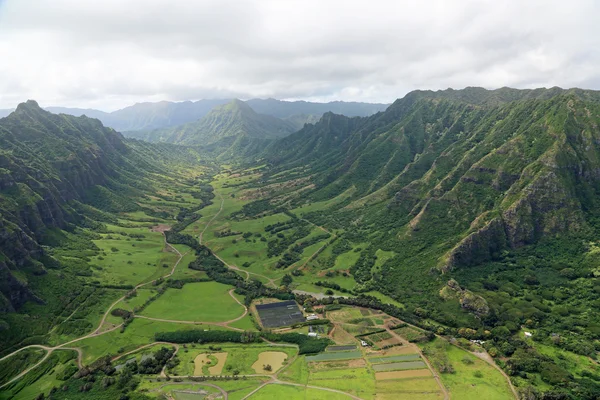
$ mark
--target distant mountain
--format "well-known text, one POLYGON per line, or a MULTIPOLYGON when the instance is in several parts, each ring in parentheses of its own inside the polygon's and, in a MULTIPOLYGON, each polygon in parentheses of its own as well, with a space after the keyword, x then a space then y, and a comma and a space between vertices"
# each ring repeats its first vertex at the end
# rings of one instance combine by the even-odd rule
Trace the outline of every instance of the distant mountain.
POLYGON ((320 103, 301 101, 283 101, 270 98, 271 99, 252 99, 245 102, 257 113, 271 115, 280 118, 288 118, 299 114, 320 116, 327 112, 331 112, 351 117, 356 116, 369 116, 378 112, 383 111, 390 105, 388 104, 349 102, 337 101, 326 103, 320 103))
POLYGON ((91 109, 68 108, 62 107, 49 107, 45 109, 54 113, 63 113, 78 116, 85 115, 92 118, 96 118, 102 121, 104 125, 111 127, 118 131, 125 131, 148 130, 178 125, 198 119, 205 115, 214 107, 228 102, 230 100, 200 100, 195 102, 188 101, 176 103, 172 102, 164 101, 153 103, 148 102, 142 103, 137 103, 131 106, 109 113, 97 110, 91 109))
POLYGON ((244 102, 236 99, 224 105, 218 106, 212 110, 200 120, 175 127, 140 133, 129 132, 128 136, 151 141, 162 141, 171 143, 191 145, 207 145, 215 143, 222 139, 242 136, 254 139, 273 139, 283 137, 295 131, 295 124, 271 116, 258 114, 244 102))
POLYGON ((13 109, 0 109, 0 118, 6 117, 7 116, 12 112, 15 110, 13 109))

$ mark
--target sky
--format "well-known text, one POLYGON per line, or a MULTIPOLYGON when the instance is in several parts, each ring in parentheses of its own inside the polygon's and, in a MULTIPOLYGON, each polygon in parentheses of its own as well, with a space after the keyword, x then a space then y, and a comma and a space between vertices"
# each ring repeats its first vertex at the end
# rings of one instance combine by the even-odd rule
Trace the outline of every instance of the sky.
POLYGON ((326 101, 339 100, 389 103, 414 89, 459 89, 467 86, 532 88, 557 86, 600 89, 600 2, 592 0, 418 1, 284 0, 0 0, 0 108, 10 108, 27 99, 36 99, 41 105, 92 108, 110 111, 138 102, 167 100, 178 101, 208 98, 273 98, 293 100, 326 101))

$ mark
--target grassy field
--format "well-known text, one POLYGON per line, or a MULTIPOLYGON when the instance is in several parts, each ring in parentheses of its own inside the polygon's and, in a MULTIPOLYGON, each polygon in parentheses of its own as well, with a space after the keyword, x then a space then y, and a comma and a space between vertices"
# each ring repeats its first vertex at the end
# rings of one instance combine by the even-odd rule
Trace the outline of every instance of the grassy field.
POLYGON ((308 388, 279 384, 270 384, 265 386, 249 398, 252 400, 268 400, 275 399, 298 400, 304 400, 308 399, 315 400, 346 400, 351 398, 349 396, 337 393, 316 389, 308 388))
POLYGON ((374 374, 366 368, 353 368, 349 369, 339 369, 327 370, 311 371, 308 382, 311 385, 332 388, 353 394, 364 399, 373 399, 375 395, 375 385, 374 374))
POLYGON ((64 317, 63 322, 55 327, 49 334, 48 341, 49 345, 57 345, 74 339, 90 332, 98 326, 106 310, 113 302, 126 293, 124 290, 97 288, 93 294, 81 301, 74 312, 64 317), (71 328, 74 323, 83 328, 75 330, 71 328))
POLYGON ((237 303, 228 293, 233 287, 215 282, 202 282, 200 283, 188 283, 181 289, 170 288, 159 298, 148 306, 141 314, 145 316, 162 319, 185 321, 222 322, 236 318, 243 314, 244 310, 243 306, 237 303))
POLYGON ((177 253, 165 250, 164 237, 160 232, 151 232, 147 227, 133 228, 126 228, 112 225, 108 225, 109 234, 103 234, 101 239, 93 241, 100 249, 100 254, 92 259, 93 276, 89 279, 97 281, 103 284, 120 285, 134 285, 152 280, 167 273, 178 258, 177 253), (134 238, 125 235, 143 235, 143 238, 134 238))
MULTIPOLYGON (((118 329, 103 335, 91 337, 74 343, 73 345, 81 348, 83 352, 83 360, 87 365, 102 356, 109 354, 115 356, 119 354, 133 350, 143 345, 148 344, 153 342, 155 333, 191 329, 211 329, 208 325, 185 324, 180 324, 147 320, 135 318, 122 334, 118 329)), ((225 329, 220 327, 218 329, 225 329)))
MULTIPOLYGON (((223 367, 223 373, 228 375, 236 371, 240 374, 257 374, 253 366, 259 359, 260 354, 264 352, 275 351, 285 353, 288 360, 298 352, 295 348, 280 346, 270 346, 258 344, 247 344, 243 345, 227 344, 216 345, 221 350, 214 350, 213 352, 227 353, 225 364, 223 367)), ((173 370, 173 375, 193 375, 195 366, 194 361, 198 354, 207 353, 211 352, 210 348, 205 345, 187 345, 185 349, 181 349, 178 354, 181 363, 173 370)), ((269 373, 260 371, 260 373, 269 373)))
POLYGON ((479 400, 483 399, 498 400, 512 399, 514 398, 506 380, 502 374, 490 365, 467 352, 440 339, 437 339, 432 342, 420 346, 435 368, 436 364, 436 359, 444 358, 452 364, 455 373, 439 373, 441 379, 453 398, 469 400, 479 400))
POLYGON ((361 358, 363 354, 358 350, 356 351, 327 352, 323 353, 312 356, 307 356, 306 359, 309 362, 316 362, 338 360, 343 360, 361 358))

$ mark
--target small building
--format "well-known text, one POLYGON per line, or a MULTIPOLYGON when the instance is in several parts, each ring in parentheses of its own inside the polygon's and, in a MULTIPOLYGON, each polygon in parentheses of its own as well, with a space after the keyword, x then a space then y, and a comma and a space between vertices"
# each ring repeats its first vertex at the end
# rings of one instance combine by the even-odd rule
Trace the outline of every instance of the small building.
POLYGON ((368 343, 366 341, 362 340, 361 339, 361 344, 363 347, 367 347, 368 345, 368 343))
POLYGON ((316 320, 320 318, 315 314, 309 314, 306 318, 307 321, 314 320, 316 320))
POLYGON ((532 337, 532 333, 530 332, 525 331, 524 334, 524 336, 528 338, 531 337, 532 337))
POLYGON ((310 337, 316 337, 314 338, 318 337, 318 334, 315 332, 309 332, 308 335, 310 337))

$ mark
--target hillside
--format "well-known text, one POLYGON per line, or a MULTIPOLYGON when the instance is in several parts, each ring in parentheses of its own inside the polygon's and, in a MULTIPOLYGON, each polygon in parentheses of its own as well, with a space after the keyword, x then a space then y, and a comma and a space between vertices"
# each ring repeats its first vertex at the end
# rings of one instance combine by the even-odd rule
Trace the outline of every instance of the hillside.
POLYGON ((262 140, 279 138, 287 135, 294 131, 294 124, 267 115, 257 114, 245 103, 239 100, 234 100, 212 110, 200 120, 183 125, 167 129, 151 131, 146 134, 141 134, 141 138, 153 141, 163 141, 171 143, 190 145, 210 145, 223 139, 243 136, 252 139, 262 140))
POLYGON ((599 156, 596 149, 585 144, 594 141, 598 115, 598 103, 587 98, 596 98, 598 93, 556 90, 509 93, 502 89, 497 92, 482 91, 480 97, 469 92, 415 92, 396 102, 384 113, 367 118, 349 118, 328 113, 315 126, 309 126, 270 146, 263 155, 274 165, 273 172, 292 171, 302 165, 316 187, 310 196, 315 200, 329 199, 352 189, 342 214, 366 205, 376 209, 383 205, 394 218, 389 222, 400 235, 400 242, 424 240, 434 226, 437 232, 426 240, 439 240, 437 257, 431 260, 441 271, 488 260, 500 251, 536 242, 545 235, 587 230, 586 213, 593 212, 598 178, 594 172, 599 156), (446 224, 450 230, 441 230, 446 224))
POLYGON ((78 295, 81 291, 82 277, 90 274, 90 267, 82 260, 75 257, 78 247, 85 246, 94 247, 89 240, 94 237, 80 229, 101 227, 101 222, 115 221, 114 213, 146 211, 151 214, 160 210, 141 205, 139 200, 154 192, 156 186, 175 170, 178 162, 187 163, 198 162, 198 155, 192 149, 187 155, 181 147, 174 151, 170 148, 150 147, 144 143, 126 142, 120 133, 105 127, 96 119, 52 114, 43 110, 32 100, 18 106, 15 112, 0 120, 0 311, 2 324, 7 323, 14 328, 8 331, 0 329, 0 342, 10 341, 23 336, 23 315, 14 312, 26 307, 31 316, 39 319, 37 329, 47 328, 54 318, 53 312, 60 312, 67 298, 78 295), (70 246, 67 257, 57 256, 53 247, 70 246), (169 162, 173 171, 168 171, 165 167, 169 162), (65 298, 65 291, 73 291, 65 298), (26 305, 37 304, 37 308, 26 305))
MULTIPOLYGON (((448 390, 457 399, 476 389, 492 398, 513 398, 499 367, 509 376, 521 399, 594 399, 600 388, 597 361, 600 350, 600 316, 593 311, 600 305, 600 129, 600 92, 557 88, 528 90, 467 88, 463 90, 413 91, 376 115, 348 117, 330 112, 295 132, 289 121, 257 113, 239 99, 216 108, 199 121, 159 132, 164 144, 127 139, 95 119, 50 114, 29 101, 0 122, 0 293, 0 339, 5 355, 27 343, 51 344, 50 352, 68 344, 82 351, 85 362, 96 366, 107 354, 117 358, 156 340, 195 344, 205 335, 217 344, 261 339, 242 331, 257 331, 256 322, 243 309, 264 297, 297 301, 309 310, 325 307, 320 323, 340 347, 366 338, 381 350, 421 347, 432 375, 441 375, 433 390, 421 380, 414 383, 420 393, 448 390), (493 384, 482 381, 482 362, 497 375, 493 384), (212 329, 189 330, 198 324, 228 329, 215 340, 212 329)), ((366 356, 361 372, 343 372, 354 379, 334 379, 331 388, 372 397, 384 390, 368 371, 376 361, 366 356)), ((175 361, 166 369, 187 376, 194 373, 184 350, 180 367, 175 361)), ((289 368, 291 375, 313 368, 306 357, 289 368)), ((118 379, 135 379, 139 372, 117 373, 118 379)), ((10 386, 11 393, 27 393, 22 383, 10 386)), ((90 372, 104 381, 112 369, 90 372)), ((303 338, 308 327, 292 327, 303 338)), ((112 383, 94 392, 109 394, 112 383)), ((79 374, 67 381, 79 388, 79 374)), ((226 348, 233 358, 241 350, 226 348)))
MULTIPOLYGON (((46 106, 45 110, 57 114, 61 113, 76 116, 85 116, 99 119, 105 126, 110 127, 120 132, 126 132, 127 137, 144 138, 148 131, 181 125, 199 120, 210 112, 215 107, 231 102, 231 99, 204 99, 196 101, 172 102, 168 101, 138 103, 112 112, 106 112, 94 109, 46 106)), ((389 104, 380 104, 336 101, 327 103, 318 103, 302 101, 291 102, 273 99, 252 99, 245 102, 257 113, 273 116, 290 122, 295 130, 299 130, 305 123, 313 123, 320 118, 323 113, 330 112, 350 116, 367 116, 386 109, 389 104)), ((0 118, 8 115, 15 109, 1 109, 0 118)))

